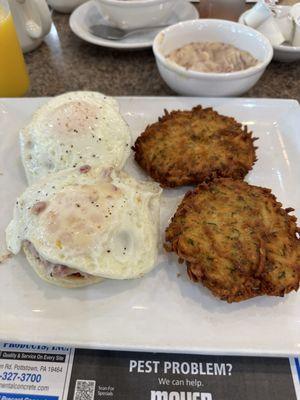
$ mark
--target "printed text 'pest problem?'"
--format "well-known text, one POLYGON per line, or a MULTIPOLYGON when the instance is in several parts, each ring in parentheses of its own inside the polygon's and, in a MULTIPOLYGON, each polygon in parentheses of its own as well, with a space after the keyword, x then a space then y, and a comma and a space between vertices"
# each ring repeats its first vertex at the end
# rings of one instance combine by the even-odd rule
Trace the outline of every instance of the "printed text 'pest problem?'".
POLYGON ((181 375, 208 375, 221 376, 219 375, 227 376, 231 376, 232 372, 232 364, 226 363, 208 363, 186 362, 168 361, 160 362, 162 361, 144 360, 130 360, 129 367, 129 372, 144 373, 164 374, 181 375))
POLYGON ((158 361, 152 360, 137 360, 131 359, 129 362, 129 373, 142 374, 158 374, 158 385, 163 387, 159 390, 151 390, 150 396, 150 400, 213 400, 212 394, 206 391, 203 383, 200 377, 207 376, 231 376, 233 367, 231 363, 217 363, 209 362, 205 363, 199 362, 158 361))

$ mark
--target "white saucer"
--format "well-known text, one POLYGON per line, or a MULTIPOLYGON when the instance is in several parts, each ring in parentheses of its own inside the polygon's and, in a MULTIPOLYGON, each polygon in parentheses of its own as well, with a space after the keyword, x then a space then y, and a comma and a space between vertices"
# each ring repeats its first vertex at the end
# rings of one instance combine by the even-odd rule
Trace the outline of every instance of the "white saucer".
MULTIPOLYGON (((141 49, 151 47, 154 39, 157 34, 162 28, 154 29, 153 31, 142 34, 133 35, 120 41, 107 40, 96 36, 89 32, 89 26, 101 23, 106 24, 109 22, 100 14, 97 6, 93 0, 90 0, 74 10, 70 17, 69 22, 71 30, 79 37, 87 42, 106 47, 118 49, 141 49)), ((193 5, 184 0, 183 2, 179 2, 170 18, 166 23, 166 25, 172 25, 178 22, 195 19, 199 17, 197 10, 193 5)))
MULTIPOLYGON (((274 53, 273 59, 278 61, 285 62, 292 62, 300 60, 300 46, 294 47, 296 46, 286 45, 282 44, 284 45, 273 45, 274 53)), ((281 5, 283 6, 276 6, 276 8, 277 12, 282 13, 286 12, 286 10, 292 8, 289 6, 281 5)), ((239 23, 245 24, 244 17, 250 12, 248 11, 247 11, 241 15, 239 21, 239 23)))

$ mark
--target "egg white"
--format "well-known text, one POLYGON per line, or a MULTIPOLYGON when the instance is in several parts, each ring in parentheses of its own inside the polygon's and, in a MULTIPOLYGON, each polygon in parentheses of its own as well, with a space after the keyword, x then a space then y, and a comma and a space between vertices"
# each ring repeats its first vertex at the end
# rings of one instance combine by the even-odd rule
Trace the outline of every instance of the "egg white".
POLYGON ((114 279, 130 279, 140 277, 151 270, 155 265, 158 248, 159 214, 161 188, 154 182, 139 182, 124 172, 97 166, 89 168, 75 168, 62 171, 52 174, 29 187, 25 191, 16 202, 13 219, 6 230, 7 246, 10 251, 15 254, 19 252, 24 241, 29 241, 41 257, 51 263, 68 266, 84 273, 100 277, 114 279), (38 204, 43 204, 45 208, 37 213, 36 208, 38 204))
POLYGON ((20 138, 21 156, 28 182, 32 183, 50 173, 84 164, 97 164, 109 167, 122 168, 130 154, 131 136, 128 126, 120 114, 117 101, 100 93, 84 91, 68 93, 54 97, 36 111, 31 120, 20 132, 20 138))

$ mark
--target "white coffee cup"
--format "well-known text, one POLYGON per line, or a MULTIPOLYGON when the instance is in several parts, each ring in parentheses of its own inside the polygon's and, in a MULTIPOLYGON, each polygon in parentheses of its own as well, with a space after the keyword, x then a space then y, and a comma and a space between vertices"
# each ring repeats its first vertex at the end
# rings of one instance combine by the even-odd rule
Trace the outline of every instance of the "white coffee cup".
POLYGON ((55 10, 62 13, 70 13, 76 8, 88 0, 48 0, 48 4, 55 10))
POLYGON ((50 11, 46 2, 46 0, 8 0, 8 1, 13 18, 16 29, 21 46, 24 53, 31 51, 40 45, 43 39, 50 31, 52 22, 50 11))

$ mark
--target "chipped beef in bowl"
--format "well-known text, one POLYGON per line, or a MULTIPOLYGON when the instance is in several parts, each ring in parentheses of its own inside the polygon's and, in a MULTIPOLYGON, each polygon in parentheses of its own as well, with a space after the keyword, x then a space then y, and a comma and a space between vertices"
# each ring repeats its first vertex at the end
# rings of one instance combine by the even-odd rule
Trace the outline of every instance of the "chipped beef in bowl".
POLYGON ((239 95, 247 91, 256 84, 273 58, 273 50, 271 44, 262 34, 249 27, 233 22, 221 20, 202 19, 190 21, 185 21, 169 27, 161 31, 154 40, 153 49, 160 74, 167 84, 176 92, 183 95, 202 96, 234 96, 239 95))

